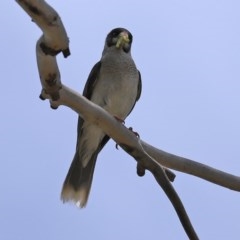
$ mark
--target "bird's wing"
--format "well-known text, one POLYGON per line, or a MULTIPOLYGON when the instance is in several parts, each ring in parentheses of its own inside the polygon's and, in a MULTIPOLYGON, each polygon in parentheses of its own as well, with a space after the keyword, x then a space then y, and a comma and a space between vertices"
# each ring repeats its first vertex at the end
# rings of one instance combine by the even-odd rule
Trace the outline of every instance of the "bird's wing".
POLYGON ((101 67, 101 61, 100 61, 96 63, 93 67, 89 75, 83 91, 83 96, 84 96, 88 99, 90 99, 91 98, 94 87, 96 84, 99 74, 101 67))
POLYGON ((138 90, 136 98, 136 101, 138 101, 141 95, 142 89, 142 84, 141 75, 140 71, 138 71, 139 79, 138 86, 138 90))
MULTIPOLYGON (((83 96, 90 100, 93 92, 93 90, 97 82, 101 67, 101 61, 98 61, 93 67, 89 75, 83 91, 83 96)), ((77 136, 77 141, 76 148, 78 148, 78 144, 80 139, 82 128, 84 121, 82 117, 81 119, 80 115, 78 119, 77 136)), ((110 138, 106 135, 102 140, 98 150, 100 151, 108 141, 109 139, 110 138)))
MULTIPOLYGON (((101 66, 101 61, 98 61, 93 67, 89 75, 83 91, 83 96, 90 100, 95 85, 98 78, 101 66)), ((84 122, 83 117, 82 119, 79 115, 78 119, 77 136, 77 140, 76 147, 78 147, 78 145, 81 133, 82 127, 84 122)))

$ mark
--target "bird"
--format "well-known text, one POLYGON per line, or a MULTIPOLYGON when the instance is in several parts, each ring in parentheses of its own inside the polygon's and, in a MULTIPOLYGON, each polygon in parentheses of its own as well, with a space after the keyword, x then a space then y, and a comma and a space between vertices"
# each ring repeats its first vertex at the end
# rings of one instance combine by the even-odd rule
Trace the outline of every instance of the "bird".
MULTIPOLYGON (((142 83, 140 71, 137 68, 131 54, 131 49, 133 38, 132 34, 125 28, 119 27, 112 30, 107 34, 101 58, 93 67, 89 75, 83 91, 83 96, 104 109, 118 120, 123 122, 130 113, 139 99, 142 91, 142 83)), ((86 207, 92 183, 95 165, 98 155, 110 138, 105 134, 101 128, 86 121, 80 116, 78 117, 77 138, 76 151, 70 167, 62 187, 61 198, 63 202, 73 202, 80 208, 86 207)))

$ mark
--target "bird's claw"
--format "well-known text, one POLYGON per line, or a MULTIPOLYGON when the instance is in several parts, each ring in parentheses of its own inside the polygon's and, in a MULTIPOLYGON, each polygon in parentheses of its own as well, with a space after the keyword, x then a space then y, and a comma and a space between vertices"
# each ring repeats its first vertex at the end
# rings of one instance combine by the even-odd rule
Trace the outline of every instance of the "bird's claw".
POLYGON ((131 127, 127 128, 138 138, 140 138, 140 134, 139 136, 138 132, 133 131, 133 128, 131 127))
MULTIPOLYGON (((127 128, 138 138, 140 138, 140 134, 139 136, 138 132, 133 131, 133 128, 131 127, 127 128)), ((115 147, 118 151, 119 147, 118 149, 119 144, 117 143, 116 143, 115 147)), ((115 118, 118 120, 118 119, 116 116, 115 118)), ((122 119, 121 122, 124 122, 122 119)), ((143 173, 143 175, 144 175, 144 174, 143 173)))

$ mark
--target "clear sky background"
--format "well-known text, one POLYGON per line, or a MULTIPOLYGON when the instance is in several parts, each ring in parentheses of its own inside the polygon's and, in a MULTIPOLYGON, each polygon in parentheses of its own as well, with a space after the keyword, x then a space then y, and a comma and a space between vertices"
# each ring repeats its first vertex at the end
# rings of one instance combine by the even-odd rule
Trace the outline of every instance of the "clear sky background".
MULTIPOLYGON (((236 175, 240 174, 240 9, 240 0, 207 0, 195 1, 187 0, 109 1, 76 0, 62 1, 52 0, 48 2, 60 13, 70 39, 71 56, 66 59, 59 55, 58 60, 63 82, 81 93, 92 66, 100 59, 106 35, 112 29, 120 26, 129 29, 134 37, 132 55, 142 75, 143 89, 141 98, 126 122, 126 126, 132 126, 140 135, 142 139, 159 148, 174 154, 189 158, 236 175)), ((80 239, 89 240, 96 239, 109 240, 136 239, 140 240, 153 239, 183 240, 187 238, 171 204, 150 173, 141 179, 135 174, 136 162, 122 150, 117 151, 113 140, 108 144, 98 157, 92 188, 87 208, 80 210, 71 204, 63 204, 60 200, 60 191, 75 151, 77 114, 64 106, 55 111, 49 108, 49 103, 40 101, 38 97, 41 89, 36 63, 35 46, 41 32, 15 1, 0 1, 1 46, 0 143, 0 240, 40 240, 44 239, 59 240, 80 239)), ((240 193, 229 190, 189 175, 178 172, 174 185, 183 202, 200 239, 240 239, 240 193)))

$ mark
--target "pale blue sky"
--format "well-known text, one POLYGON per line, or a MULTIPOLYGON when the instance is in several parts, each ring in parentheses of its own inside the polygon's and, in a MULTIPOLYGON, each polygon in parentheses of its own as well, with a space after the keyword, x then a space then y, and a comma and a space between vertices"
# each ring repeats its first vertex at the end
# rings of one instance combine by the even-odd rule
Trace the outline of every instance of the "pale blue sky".
MULTIPOLYGON (((229 1, 217 0, 125 1, 62 1, 53 0, 48 1, 60 14, 68 33, 72 55, 68 58, 58 57, 63 82, 81 93, 91 67, 100 59, 106 34, 113 28, 121 26, 130 30, 134 37, 132 54, 138 67, 142 74, 143 90, 140 100, 126 122, 126 126, 132 126, 140 135, 142 139, 163 150, 201 162, 237 175, 240 174, 240 54, 240 2, 236 0, 229 1)), ((86 209, 80 210, 70 204, 62 204, 60 197, 61 186, 66 175, 75 150, 77 114, 62 106, 56 111, 51 110, 47 101, 42 103, 38 98, 41 88, 35 58, 35 44, 41 33, 38 28, 14 1, 0 1, 1 13, 0 17, 1 35, 1 79, 0 170, 0 240, 37 240, 48 239, 55 240, 82 239, 87 240, 98 239, 109 240, 136 239, 140 240, 155 239, 183 240, 187 238, 171 204, 149 173, 143 178, 136 177, 135 168, 135 161, 122 150, 117 151, 112 140, 99 155, 89 201, 86 209)), ((176 172, 177 176, 174 185, 187 210, 200 239, 240 239, 240 193, 229 190, 185 174, 176 172)))

